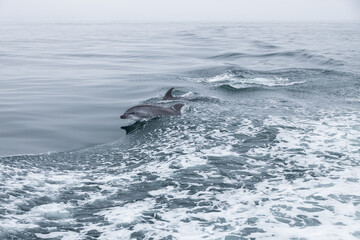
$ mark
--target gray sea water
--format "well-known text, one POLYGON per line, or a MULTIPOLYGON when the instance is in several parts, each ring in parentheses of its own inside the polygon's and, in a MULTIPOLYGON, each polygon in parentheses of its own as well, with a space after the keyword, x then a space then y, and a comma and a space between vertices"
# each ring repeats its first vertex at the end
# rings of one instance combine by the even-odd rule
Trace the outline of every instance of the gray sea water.
POLYGON ((178 23, 66 22, 38 23, 4 21, 0 25, 0 239, 274 239, 360 239, 360 25, 355 23, 178 23), (129 107, 142 104, 168 106, 180 102, 185 104, 180 117, 164 117, 138 122, 120 119, 120 115, 129 107), (174 94, 190 99, 186 101, 161 101, 169 87, 175 87, 174 94))

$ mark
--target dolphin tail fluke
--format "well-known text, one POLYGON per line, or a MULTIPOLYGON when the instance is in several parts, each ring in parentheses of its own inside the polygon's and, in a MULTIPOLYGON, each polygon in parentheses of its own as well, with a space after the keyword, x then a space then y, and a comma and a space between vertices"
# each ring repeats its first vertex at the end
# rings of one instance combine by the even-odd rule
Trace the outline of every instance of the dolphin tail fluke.
POLYGON ((183 104, 176 104, 171 107, 177 114, 181 115, 181 108, 185 105, 183 104))
POLYGON ((170 100, 175 98, 172 96, 172 92, 174 88, 173 87, 168 90, 163 98, 163 100, 170 100))

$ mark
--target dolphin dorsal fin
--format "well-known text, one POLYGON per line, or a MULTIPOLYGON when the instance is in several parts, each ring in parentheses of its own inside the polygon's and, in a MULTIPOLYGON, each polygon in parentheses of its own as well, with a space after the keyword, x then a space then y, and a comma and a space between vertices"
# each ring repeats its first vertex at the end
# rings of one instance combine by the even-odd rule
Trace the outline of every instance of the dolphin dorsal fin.
POLYGON ((181 108, 185 105, 183 104, 176 104, 172 106, 171 105, 171 109, 172 109, 178 113, 180 116, 181 112, 181 108))
POLYGON ((172 96, 172 92, 174 88, 173 86, 172 88, 171 88, 168 90, 163 98, 163 100, 171 100, 175 98, 172 96))

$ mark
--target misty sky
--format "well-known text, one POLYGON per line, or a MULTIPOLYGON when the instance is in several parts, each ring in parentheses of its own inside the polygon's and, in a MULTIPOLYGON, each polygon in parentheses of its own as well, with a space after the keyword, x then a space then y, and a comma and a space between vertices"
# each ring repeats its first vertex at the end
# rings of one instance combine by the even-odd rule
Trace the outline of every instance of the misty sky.
POLYGON ((360 21, 360 0, 0 0, 0 19, 19 19, 42 20, 110 20, 135 21, 360 21))

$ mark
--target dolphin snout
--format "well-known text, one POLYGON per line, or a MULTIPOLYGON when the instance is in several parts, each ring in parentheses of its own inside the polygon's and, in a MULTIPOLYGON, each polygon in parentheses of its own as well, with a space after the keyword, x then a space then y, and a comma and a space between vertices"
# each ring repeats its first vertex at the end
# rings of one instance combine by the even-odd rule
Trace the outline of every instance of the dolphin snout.
POLYGON ((126 115, 121 115, 120 118, 122 119, 126 119, 126 115))

